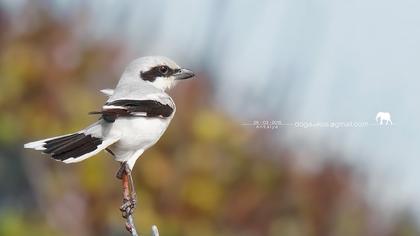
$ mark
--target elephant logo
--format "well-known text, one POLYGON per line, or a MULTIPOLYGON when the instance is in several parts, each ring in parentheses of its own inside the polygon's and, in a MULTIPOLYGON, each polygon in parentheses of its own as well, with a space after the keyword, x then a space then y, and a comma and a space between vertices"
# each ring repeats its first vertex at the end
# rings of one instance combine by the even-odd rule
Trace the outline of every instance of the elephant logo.
POLYGON ((389 112, 378 112, 376 116, 376 120, 379 124, 380 125, 390 125, 388 124, 392 125, 393 124, 391 120, 391 116, 389 112))

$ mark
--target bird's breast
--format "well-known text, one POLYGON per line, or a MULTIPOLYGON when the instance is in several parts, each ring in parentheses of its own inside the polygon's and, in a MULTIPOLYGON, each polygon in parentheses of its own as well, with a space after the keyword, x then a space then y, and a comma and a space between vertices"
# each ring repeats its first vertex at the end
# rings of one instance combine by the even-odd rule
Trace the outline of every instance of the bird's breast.
POLYGON ((166 118, 157 118, 135 117, 120 118, 115 121, 112 128, 116 129, 120 132, 121 136, 120 140, 114 145, 116 149, 125 150, 131 151, 139 149, 146 149, 158 141, 167 128, 173 116, 166 118))

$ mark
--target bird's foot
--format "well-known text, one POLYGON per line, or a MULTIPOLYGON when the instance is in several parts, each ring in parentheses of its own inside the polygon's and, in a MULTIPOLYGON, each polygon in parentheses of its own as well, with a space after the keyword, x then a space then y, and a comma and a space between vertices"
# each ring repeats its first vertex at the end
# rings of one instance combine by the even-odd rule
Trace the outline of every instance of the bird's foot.
POLYGON ((124 198, 123 203, 120 208, 121 213, 122 211, 122 216, 123 218, 127 218, 131 215, 132 215, 136 206, 137 201, 135 197, 131 196, 130 198, 124 198))
POLYGON ((132 215, 137 202, 135 190, 130 168, 126 162, 125 162, 123 163, 122 163, 120 168, 117 173, 117 178, 118 178, 122 179, 123 185, 123 203, 120 208, 121 213, 122 211, 122 216, 123 218, 127 218, 131 215, 132 215))

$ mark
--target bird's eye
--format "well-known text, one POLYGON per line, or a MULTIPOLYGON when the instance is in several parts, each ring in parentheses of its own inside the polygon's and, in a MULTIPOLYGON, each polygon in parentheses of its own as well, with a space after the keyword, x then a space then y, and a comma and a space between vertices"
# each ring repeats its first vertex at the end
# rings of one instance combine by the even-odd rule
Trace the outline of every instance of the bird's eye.
POLYGON ((161 66, 159 67, 159 71, 162 75, 166 75, 169 71, 169 70, 168 66, 161 66))

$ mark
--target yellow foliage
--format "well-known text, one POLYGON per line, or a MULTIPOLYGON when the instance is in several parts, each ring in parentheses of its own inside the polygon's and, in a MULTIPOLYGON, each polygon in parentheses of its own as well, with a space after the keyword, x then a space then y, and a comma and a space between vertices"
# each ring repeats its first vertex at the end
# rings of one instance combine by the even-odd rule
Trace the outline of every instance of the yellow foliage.
POLYGON ((213 181, 209 178, 197 177, 190 176, 183 185, 183 187, 181 190, 182 196, 184 200, 189 205, 197 209, 211 214, 215 213, 218 209, 218 205, 221 199, 222 195, 222 190, 221 186, 213 181))

